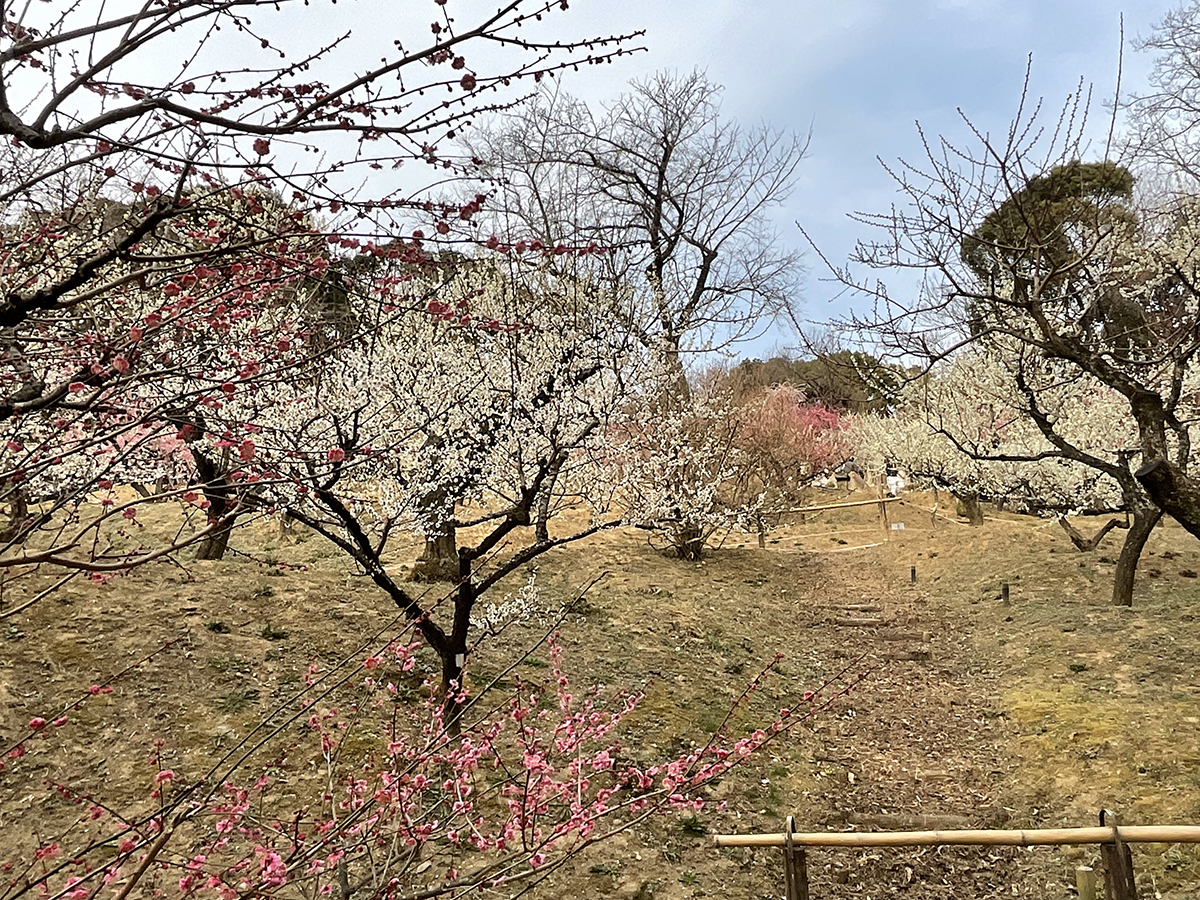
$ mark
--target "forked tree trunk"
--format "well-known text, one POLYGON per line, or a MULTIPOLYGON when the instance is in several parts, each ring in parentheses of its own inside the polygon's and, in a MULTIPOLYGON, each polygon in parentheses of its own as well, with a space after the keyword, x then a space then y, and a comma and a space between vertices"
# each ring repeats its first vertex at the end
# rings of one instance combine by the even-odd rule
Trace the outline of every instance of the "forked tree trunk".
POLYGON ((209 504, 208 521, 210 525, 215 522, 225 520, 225 525, 219 530, 207 535, 198 543, 196 560, 222 560, 228 548, 230 535, 237 515, 229 515, 236 501, 232 491, 233 486, 228 477, 229 450, 225 450, 219 467, 196 448, 192 447, 193 458, 203 482, 200 487, 209 504))
POLYGON ((686 523, 673 526, 672 533, 672 541, 678 556, 682 559, 690 561, 700 561, 703 557, 705 541, 705 535, 701 526, 690 523, 686 523))
POLYGON ((1135 575, 1140 556, 1151 533, 1162 517, 1163 512, 1154 505, 1136 505, 1133 510, 1133 517, 1118 559, 1114 579, 1112 601, 1115 606, 1132 606, 1135 575))
POLYGON ((1157 458, 1149 461, 1136 472, 1135 476, 1154 502, 1193 536, 1200 538, 1200 480, 1192 477, 1165 459, 1157 458))
POLYGON ((222 560, 228 548, 231 525, 204 537, 198 544, 196 558, 198 560, 222 560))
POLYGON ((966 518, 971 526, 980 526, 985 522, 978 492, 965 492, 956 494, 957 504, 957 514, 966 518))
POLYGON ((1093 537, 1088 538, 1079 530, 1068 522, 1065 517, 1060 517, 1057 521, 1067 534, 1071 541, 1080 552, 1093 552, 1111 529, 1118 527, 1128 527, 1116 519, 1110 519, 1093 537))

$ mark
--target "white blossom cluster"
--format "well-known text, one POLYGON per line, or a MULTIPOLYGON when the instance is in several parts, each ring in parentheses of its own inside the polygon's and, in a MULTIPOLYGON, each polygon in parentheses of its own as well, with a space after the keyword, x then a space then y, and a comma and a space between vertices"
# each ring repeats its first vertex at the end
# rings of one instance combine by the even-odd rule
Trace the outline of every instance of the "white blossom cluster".
POLYGON ((536 583, 537 571, 535 567, 530 573, 525 583, 513 594, 507 594, 501 601, 473 608, 471 615, 471 627, 493 635, 498 633, 510 624, 523 624, 531 620, 543 620, 561 610, 561 605, 551 605, 545 601, 536 583))
POLYGON ((296 503, 325 486, 361 518, 382 527, 429 531, 462 506, 478 511, 512 506, 556 457, 567 456, 562 468, 569 472, 589 456, 579 451, 602 441, 609 423, 617 417, 633 357, 626 337, 592 312, 601 300, 587 281, 547 264, 523 267, 502 258, 457 265, 451 274, 441 270, 381 278, 372 286, 387 311, 353 340, 328 352, 314 375, 273 386, 268 396, 259 391, 233 396, 219 416, 254 444, 254 467, 271 501, 281 508, 296 503))
POLYGON ((904 467, 920 484, 941 486, 954 492, 973 493, 1054 514, 1103 509, 1120 509, 1123 504, 1121 488, 1114 479, 1087 464, 1067 458, 1039 427, 1033 415, 1041 416, 1052 432, 1082 452, 1112 465, 1125 466, 1137 461, 1137 430, 1124 397, 1099 382, 1033 356, 997 346, 963 353, 906 390, 901 408, 894 417, 858 416, 851 429, 858 460, 877 472, 888 462, 904 467))

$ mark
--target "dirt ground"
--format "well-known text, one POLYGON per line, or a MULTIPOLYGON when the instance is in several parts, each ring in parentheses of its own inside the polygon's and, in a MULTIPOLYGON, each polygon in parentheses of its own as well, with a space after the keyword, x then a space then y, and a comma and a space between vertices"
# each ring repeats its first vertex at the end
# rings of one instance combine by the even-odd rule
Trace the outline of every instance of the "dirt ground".
MULTIPOLYGON (((647 690, 643 703, 623 724, 622 740, 631 758, 649 760, 681 752, 717 728, 750 679, 781 652, 778 672, 739 710, 739 722, 763 721, 841 671, 869 673, 863 683, 709 788, 709 804, 698 816, 664 815, 601 844, 536 887, 537 896, 659 898, 783 896, 779 851, 714 848, 712 834, 778 832, 789 814, 800 831, 1092 825, 1101 807, 1117 810, 1127 824, 1200 824, 1200 633, 1200 543, 1172 524, 1159 527, 1143 560, 1132 610, 1107 604, 1120 530, 1092 554, 1080 554, 1054 523, 995 511, 980 528, 930 516, 933 496, 914 495, 890 507, 886 524, 873 506, 828 511, 778 525, 760 550, 756 536, 733 534, 701 564, 665 558, 634 530, 605 533, 542 558, 536 579, 550 608, 601 576, 562 628, 565 667, 577 685, 595 682, 647 690)), ((154 564, 100 586, 77 578, 25 612, 0 620, 0 748, 22 739, 29 719, 71 709, 69 722, 0 771, 0 862, 22 856, 74 814, 55 782, 123 809, 143 804, 157 766, 169 764, 181 780, 200 777, 301 684, 310 667, 361 658, 402 630, 390 602, 319 537, 285 540, 268 522, 238 532, 227 561, 154 564), (90 696, 88 688, 140 661, 105 693, 90 696)), ((1095 862, 1093 849, 931 849, 809 851, 813 898, 1071 897, 1076 865, 1095 862)), ((1200 898, 1200 852, 1182 845, 1134 849, 1142 897, 1200 898)), ((474 688, 493 682, 546 625, 536 618, 481 646, 468 668, 474 688)), ((0 615, 50 583, 16 582, 5 589, 0 615)), ((391 560, 399 570, 416 555, 407 544, 391 560)), ((536 655, 521 666, 545 667, 536 655)))

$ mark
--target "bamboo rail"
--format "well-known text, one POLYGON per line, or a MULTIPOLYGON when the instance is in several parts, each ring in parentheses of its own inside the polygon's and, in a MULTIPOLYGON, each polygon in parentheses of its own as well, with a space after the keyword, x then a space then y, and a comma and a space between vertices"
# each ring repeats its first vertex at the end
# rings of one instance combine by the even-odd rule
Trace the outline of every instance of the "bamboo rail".
MULTIPOLYGON (((790 841, 795 845, 813 847, 875 847, 957 845, 1022 846, 1104 844, 1117 840, 1127 843, 1200 843, 1200 826, 1115 826, 1017 830, 953 830, 937 831, 793 833, 790 841)), ((716 835, 713 842, 719 847, 784 847, 788 842, 786 833, 747 835, 716 835)))
POLYGON ((772 515, 814 512, 835 509, 871 505, 883 503, 897 502, 903 498, 892 496, 887 497, 856 501, 850 501, 838 503, 781 510, 764 511, 762 515, 772 515))
MULTIPOLYGON (((1115 813, 1107 809, 1100 812, 1100 827, 1013 830, 928 830, 920 831, 795 833, 793 816, 786 817, 784 832, 776 834, 720 835, 713 837, 717 847, 779 847, 783 850, 786 900, 810 900, 806 852, 809 847, 839 848, 969 845, 974 846, 1029 846, 1099 844, 1105 875, 1105 897, 1109 900, 1139 900, 1129 843, 1200 843, 1200 826, 1121 826, 1115 813)), ((1095 900, 1094 872, 1082 866, 1077 874, 1081 900, 1095 900)))

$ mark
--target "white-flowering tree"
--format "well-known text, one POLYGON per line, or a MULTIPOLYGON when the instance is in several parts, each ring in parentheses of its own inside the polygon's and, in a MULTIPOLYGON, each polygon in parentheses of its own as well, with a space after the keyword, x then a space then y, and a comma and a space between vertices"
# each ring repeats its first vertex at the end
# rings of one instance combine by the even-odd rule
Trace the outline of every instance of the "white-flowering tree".
POLYGON ((449 712, 453 710, 469 645, 470 620, 478 598, 511 573, 549 549, 586 536, 618 520, 585 522, 565 534, 531 535, 542 499, 558 477, 563 485, 579 481, 572 473, 578 455, 604 437, 622 402, 634 361, 628 336, 595 313, 604 302, 591 284, 551 255, 527 261, 514 254, 428 267, 384 267, 374 277, 377 316, 359 335, 323 353, 321 377, 238 391, 206 418, 207 435, 227 445, 239 462, 229 482, 249 486, 243 501, 284 512, 326 537, 351 558, 420 627, 424 640, 439 654, 449 712), (427 608, 410 593, 402 574, 386 565, 390 538, 405 532, 432 533, 439 529, 469 530, 471 545, 457 547, 456 568, 445 611, 427 608))
POLYGON ((854 427, 860 458, 878 466, 889 460, 906 468, 918 479, 950 490, 963 501, 974 524, 983 521, 977 504, 981 497, 1006 502, 1038 514, 1058 516, 1079 547, 1094 547, 1112 524, 1090 540, 1071 530, 1064 516, 1125 510, 1132 518, 1119 558, 1113 587, 1113 602, 1126 605, 1132 602, 1134 576, 1142 548, 1161 515, 1133 475, 1139 457, 1137 426, 1121 394, 1099 382, 1027 351, 1015 343, 994 342, 986 349, 965 351, 908 388, 903 407, 895 418, 861 417, 854 427))
POLYGON ((725 398, 698 396, 664 405, 659 397, 642 400, 613 430, 597 462, 613 504, 631 524, 664 536, 668 547, 683 560, 701 560, 713 537, 742 525, 762 501, 763 493, 747 494, 746 458, 739 444, 738 410, 725 398))
MULTIPOLYGON (((965 148, 929 144, 923 165, 897 169, 904 204, 884 215, 861 215, 858 220, 883 232, 878 240, 861 243, 854 262, 868 267, 921 269, 928 275, 916 296, 891 295, 876 277, 861 278, 849 269, 838 272, 843 281, 879 301, 848 325, 898 356, 934 364, 968 343, 1017 347, 1033 371, 1045 361, 1052 376, 1073 383, 1096 382, 1120 394, 1137 429, 1138 468, 1132 473, 1155 507, 1200 537, 1200 486, 1188 470, 1195 423, 1191 388, 1200 347, 1199 233, 1194 201, 1184 198, 1149 204, 1135 198, 1133 172, 1112 160, 1085 162, 1082 134, 1086 97, 1077 96, 1055 129, 1039 128, 1037 111, 1021 114, 999 141, 974 130, 977 145, 965 148)), ((1053 444, 1052 431, 1035 415, 1034 421, 1053 444)))
POLYGON ((682 559, 699 560, 717 536, 753 525, 761 529, 763 515, 794 504, 812 471, 839 465, 852 454, 842 415, 821 405, 808 403, 801 392, 789 386, 779 386, 735 400, 727 383, 714 382, 707 393, 698 392, 684 401, 664 402, 661 394, 653 394, 626 408, 626 417, 612 433, 599 465, 615 508, 624 511, 630 522, 664 536, 668 547, 682 559))

